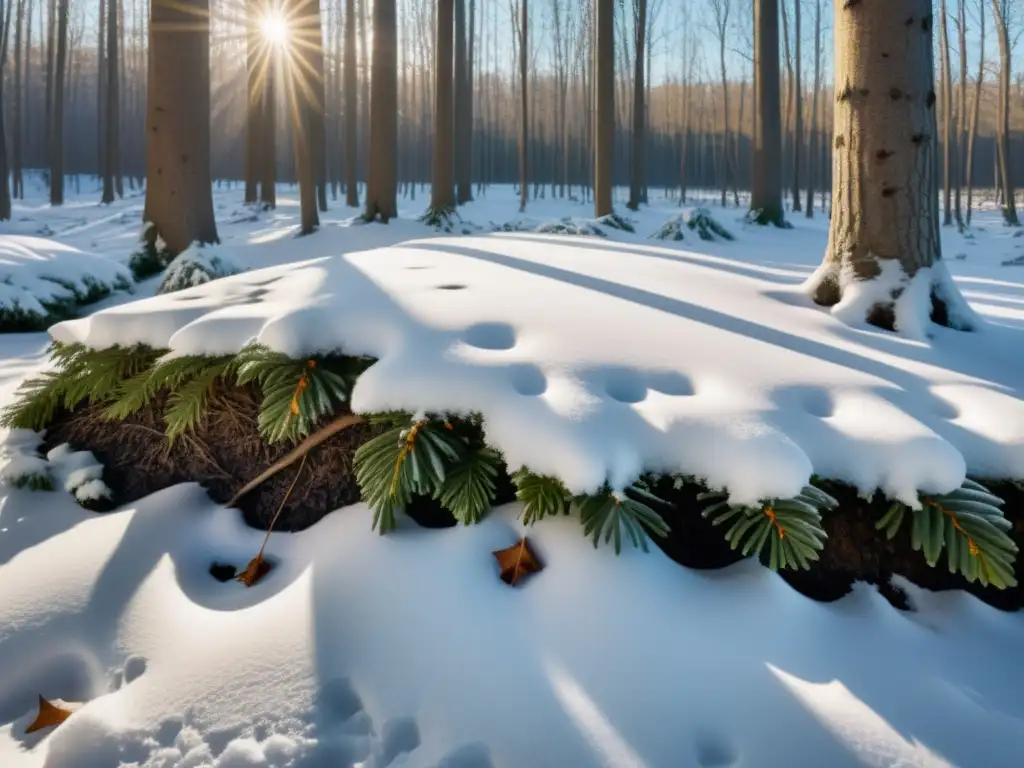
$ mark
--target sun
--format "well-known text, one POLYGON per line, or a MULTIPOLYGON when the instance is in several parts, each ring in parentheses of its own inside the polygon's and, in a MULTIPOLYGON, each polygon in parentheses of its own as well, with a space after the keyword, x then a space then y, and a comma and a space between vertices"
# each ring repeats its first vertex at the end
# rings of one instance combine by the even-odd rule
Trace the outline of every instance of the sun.
POLYGON ((282 46, 287 44, 290 34, 290 29, 288 21, 280 12, 274 11, 270 11, 261 18, 260 25, 261 31, 266 41, 273 45, 282 46))

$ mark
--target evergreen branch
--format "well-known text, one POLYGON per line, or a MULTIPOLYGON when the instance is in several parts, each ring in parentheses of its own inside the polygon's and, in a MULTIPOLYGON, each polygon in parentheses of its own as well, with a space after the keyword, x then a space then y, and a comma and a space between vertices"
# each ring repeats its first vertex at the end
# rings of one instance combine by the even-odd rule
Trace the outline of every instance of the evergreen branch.
MULTIPOLYGON (((574 498, 574 506, 578 508, 585 535, 591 536, 594 546, 597 547, 603 533, 605 544, 613 540, 616 554, 621 552, 623 533, 629 538, 633 546, 648 552, 647 531, 662 538, 670 532, 663 518, 647 505, 627 495, 606 490, 597 494, 574 498)), ((656 499, 651 493, 643 492, 646 497, 656 499)), ((640 493, 635 489, 630 490, 635 493, 640 493)))
POLYGON ((365 501, 374 511, 373 527, 383 533, 393 530, 396 524, 394 513, 408 504, 414 495, 436 496, 441 492, 448 468, 462 461, 466 450, 464 443, 451 434, 450 425, 422 419, 411 426, 393 429, 364 444, 357 450, 354 463, 357 479, 365 501))
POLYGON ((962 487, 944 495, 920 494, 921 508, 914 510, 896 500, 876 525, 877 530, 885 529, 888 539, 895 537, 909 511, 911 518, 910 536, 912 549, 923 552, 927 563, 934 568, 945 548, 950 573, 961 573, 969 582, 980 581, 984 586, 992 585, 1000 589, 1018 585, 1012 569, 1019 549, 1007 533, 1013 528, 999 508, 1004 502, 975 481, 965 480, 962 487))
POLYGON ((757 506, 729 505, 726 492, 712 491, 698 495, 699 502, 711 502, 701 514, 715 526, 731 523, 724 536, 733 550, 740 549, 744 557, 753 554, 762 555, 765 545, 770 546, 767 558, 769 567, 776 571, 786 567, 807 570, 812 562, 818 559, 827 536, 821 524, 821 510, 837 506, 835 499, 812 486, 806 486, 796 497, 789 499, 771 499, 757 506))
MULTIPOLYGON (((198 377, 226 378, 232 375, 235 364, 233 355, 215 357, 203 356, 182 356, 160 361, 151 368, 123 381, 118 388, 115 400, 102 412, 102 418, 114 421, 123 421, 149 404, 164 390, 176 395, 191 381, 198 377)), ((205 407, 205 399, 199 407, 205 407)))
POLYGON ((437 493, 437 497, 445 508, 462 524, 471 524, 479 522, 490 507, 494 499, 496 488, 495 482, 501 462, 501 455, 487 446, 467 452, 463 460, 449 470, 437 493))
POLYGON ((525 525, 531 525, 538 521, 550 516, 569 514, 572 497, 561 481, 553 477, 534 474, 528 469, 524 467, 510 476, 517 488, 516 497, 523 505, 522 518, 525 525))

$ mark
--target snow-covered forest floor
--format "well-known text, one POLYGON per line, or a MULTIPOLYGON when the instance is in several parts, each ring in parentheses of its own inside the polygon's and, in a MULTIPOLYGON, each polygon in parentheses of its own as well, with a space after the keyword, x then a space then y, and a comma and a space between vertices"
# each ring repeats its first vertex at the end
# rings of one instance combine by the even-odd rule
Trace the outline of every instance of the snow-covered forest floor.
MULTIPOLYGON (((999 611, 962 592, 929 593, 901 580, 913 610, 898 611, 869 584, 834 603, 812 602, 752 559, 719 571, 686 570, 658 551, 593 549, 574 517, 543 521, 528 532, 545 569, 513 590, 498 579, 492 551, 510 546, 525 532, 514 505, 498 509, 477 526, 427 531, 405 519, 385 538, 370 531, 371 512, 360 505, 332 514, 302 534, 273 534, 267 550, 278 566, 254 588, 211 578, 211 562, 245 563, 264 536, 187 484, 102 515, 84 511, 70 495, 0 487, 0 767, 5 768, 357 768, 586 768, 594 766, 669 768, 901 766, 1017 767, 1024 761, 1024 615, 999 611), (26 735, 39 696, 72 703, 76 714, 58 727, 26 735)), ((957 488, 965 473, 1024 479, 1024 264, 1024 240, 983 209, 966 235, 943 229, 944 257, 965 298, 989 322, 978 335, 936 329, 930 343, 845 325, 810 303, 797 288, 820 262, 827 241, 828 219, 791 214, 792 230, 766 230, 743 223, 743 210, 708 206, 736 240, 707 242, 686 228, 682 242, 649 239, 681 210, 653 189, 651 205, 632 215, 634 235, 598 224, 606 238, 513 231, 592 215, 592 205, 553 199, 531 201, 523 216, 512 188, 496 188, 462 209, 452 233, 436 233, 415 220, 430 199, 400 200, 401 218, 387 226, 355 224, 356 212, 333 202, 316 235, 296 240, 297 192, 282 186, 274 213, 246 209, 238 187, 214 190, 220 237, 233 262, 250 272, 154 299, 159 277, 105 298, 54 334, 99 345, 140 341, 188 353, 232 353, 253 336, 297 356, 334 343, 381 360, 360 379, 352 398, 357 410, 466 408, 485 414, 489 441, 501 447, 510 465, 556 474, 573 488, 631 482, 641 469, 686 469, 749 499, 798 491, 812 471, 896 497, 957 488)), ((125 263, 140 235, 142 196, 100 207, 89 179, 60 211, 28 199, 0 233, 44 237, 125 263)), ((46 333, 0 335, 0 406, 45 362, 46 333)), ((32 440, 19 433, 5 447, 16 458, 32 440)), ((54 456, 54 473, 62 478, 74 457, 54 456)))

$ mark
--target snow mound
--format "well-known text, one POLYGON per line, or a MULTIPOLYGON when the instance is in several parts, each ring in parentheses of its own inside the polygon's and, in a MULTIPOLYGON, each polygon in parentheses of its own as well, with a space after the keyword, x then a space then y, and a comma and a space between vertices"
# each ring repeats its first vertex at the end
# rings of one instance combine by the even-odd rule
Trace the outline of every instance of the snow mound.
POLYGON ((112 260, 50 239, 18 235, 0 235, 0 331, 41 330, 50 324, 75 313, 78 306, 94 302, 117 290, 128 290, 131 284, 131 273, 123 266, 112 260))
POLYGON ((1024 478, 1024 364, 1019 354, 1024 331, 992 325, 973 335, 940 330, 931 344, 899 338, 865 325, 852 328, 812 304, 796 282, 780 286, 779 271, 719 257, 651 246, 523 234, 427 240, 250 272, 181 292, 115 307, 51 328, 53 339, 99 347, 140 343, 182 354, 231 355, 254 339, 294 358, 336 350, 378 358, 353 389, 355 411, 476 412, 484 415, 486 440, 504 453, 508 466, 560 477, 573 493, 593 492, 607 482, 614 490, 630 484, 642 471, 687 473, 729 490, 735 504, 796 495, 814 473, 917 506, 917 492, 944 493, 959 487, 967 472, 979 477, 1024 478))
POLYGON ((734 235, 715 218, 708 208, 698 207, 686 214, 686 226, 697 234, 701 240, 712 242, 720 240, 731 241, 735 239, 734 235))
POLYGON ((200 285, 219 278, 236 274, 243 270, 232 256, 230 250, 223 246, 194 243, 173 259, 165 269, 158 293, 164 294, 200 285))
POLYGON ((491 552, 514 543, 524 531, 515 505, 500 509, 475 526, 457 530, 424 530, 403 519, 399 531, 383 539, 369 529, 370 511, 358 504, 300 534, 273 534, 267 549, 281 564, 253 589, 214 580, 207 571, 212 558, 251 558, 264 534, 245 527, 238 513, 213 504, 196 484, 168 489, 114 514, 91 516, 60 497, 44 510, 27 508, 28 493, 4 498, 0 597, 0 764, 7 768, 226 768, 497 768, 501 766, 765 766, 1017 768, 1024 731, 1020 652, 1024 623, 961 593, 931 594, 903 585, 917 612, 900 613, 864 584, 835 604, 814 603, 791 590, 782 579, 751 561, 712 573, 680 568, 660 552, 625 551, 618 559, 593 549, 569 518, 549 518, 528 531, 546 569, 516 590, 500 582, 491 552), (79 705, 60 727, 25 736, 38 693, 79 705))

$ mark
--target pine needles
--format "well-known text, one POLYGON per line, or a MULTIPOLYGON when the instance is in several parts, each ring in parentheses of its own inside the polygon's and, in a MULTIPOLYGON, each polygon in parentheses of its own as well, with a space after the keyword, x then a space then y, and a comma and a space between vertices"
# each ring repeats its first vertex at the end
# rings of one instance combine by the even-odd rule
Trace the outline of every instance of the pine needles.
POLYGON ((984 586, 992 585, 1000 589, 1018 585, 1013 573, 1013 565, 1018 549, 1008 534, 1013 527, 1000 510, 1004 502, 979 483, 966 479, 961 487, 946 495, 920 495, 921 508, 915 510, 896 500, 876 525, 877 530, 885 530, 887 538, 892 539, 898 532, 908 512, 911 516, 911 546, 916 551, 923 551, 927 563, 934 568, 945 548, 950 573, 961 573, 969 582, 980 581, 984 586))
POLYGON ((698 501, 712 503, 701 513, 716 526, 731 523, 724 536, 733 550, 740 549, 742 555, 761 554, 768 545, 767 564, 775 572, 782 568, 797 568, 808 570, 812 562, 817 560, 827 538, 821 523, 821 511, 835 509, 839 503, 826 493, 809 484, 793 499, 771 499, 757 506, 732 505, 727 501, 728 495, 723 491, 712 491, 698 495, 698 501))

